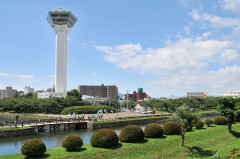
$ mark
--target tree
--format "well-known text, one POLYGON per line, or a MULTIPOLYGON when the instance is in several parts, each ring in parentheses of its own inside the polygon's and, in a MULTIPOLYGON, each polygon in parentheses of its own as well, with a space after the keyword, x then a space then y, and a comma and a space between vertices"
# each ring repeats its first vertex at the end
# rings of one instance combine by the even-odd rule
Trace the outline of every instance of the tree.
POLYGON ((77 91, 79 90, 74 89, 72 90, 67 92, 67 97, 70 96, 72 96, 76 98, 80 101, 82 100, 82 95, 77 91))
POLYGON ((177 107, 175 114, 170 117, 169 120, 176 121, 179 125, 180 123, 181 129, 181 137, 182 135, 181 146, 185 145, 184 144, 184 142, 185 134, 186 130, 188 130, 192 128, 192 124, 194 121, 198 121, 199 120, 199 116, 195 115, 190 112, 188 107, 182 106, 178 108, 177 107))
POLYGON ((239 103, 237 105, 236 102, 238 99, 234 99, 233 97, 224 97, 226 98, 222 98, 219 100, 220 106, 219 105, 219 110, 221 114, 221 115, 227 117, 228 121, 228 132, 231 133, 232 124, 234 119, 234 117, 238 117, 240 116, 239 103))

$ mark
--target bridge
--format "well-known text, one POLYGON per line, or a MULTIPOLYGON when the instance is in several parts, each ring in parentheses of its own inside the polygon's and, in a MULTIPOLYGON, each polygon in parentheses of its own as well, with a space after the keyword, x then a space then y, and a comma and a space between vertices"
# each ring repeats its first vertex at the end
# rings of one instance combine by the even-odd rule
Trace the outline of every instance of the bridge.
POLYGON ((37 120, 33 120, 17 122, 18 123, 6 121, 6 125, 4 126, 0 126, 0 129, 18 128, 23 127, 34 127, 38 133, 39 132, 44 131, 46 127, 49 127, 49 131, 55 131, 60 128, 59 127, 63 125, 64 126, 64 130, 77 129, 83 128, 87 128, 87 124, 89 121, 90 120, 81 119, 83 120, 78 119, 70 120, 65 120, 59 119, 61 120, 45 119, 41 119, 37 120))

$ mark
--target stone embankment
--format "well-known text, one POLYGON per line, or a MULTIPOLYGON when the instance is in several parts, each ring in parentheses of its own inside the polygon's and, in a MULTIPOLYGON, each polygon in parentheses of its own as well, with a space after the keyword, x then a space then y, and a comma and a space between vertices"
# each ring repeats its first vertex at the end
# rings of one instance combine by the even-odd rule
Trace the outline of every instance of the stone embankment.
POLYGON ((0 138, 11 137, 20 136, 31 135, 35 135, 37 134, 34 128, 27 128, 25 129, 20 129, 6 130, 0 131, 0 138))
MULTIPOLYGON (((105 128, 118 127, 130 125, 146 124, 151 123, 162 122, 167 121, 168 117, 160 117, 158 118, 154 118, 140 119, 132 120, 120 121, 104 122, 95 122, 91 123, 91 122, 87 124, 87 128, 90 129, 98 129, 105 128)), ((214 116, 221 115, 217 112, 211 112, 207 113, 201 113, 201 117, 214 116)))
POLYGON ((139 119, 133 120, 119 121, 103 122, 98 122, 88 123, 87 128, 90 129, 98 129, 105 128, 118 127, 130 125, 134 125, 143 124, 154 123, 158 122, 165 121, 169 118, 167 117, 158 117, 160 118, 155 118, 139 119))

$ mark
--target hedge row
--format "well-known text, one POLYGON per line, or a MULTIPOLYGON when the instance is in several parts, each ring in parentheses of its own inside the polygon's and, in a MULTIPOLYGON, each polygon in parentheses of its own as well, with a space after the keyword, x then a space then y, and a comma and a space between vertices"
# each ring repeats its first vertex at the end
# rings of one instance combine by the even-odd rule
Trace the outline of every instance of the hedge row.
POLYGON ((74 107, 69 107, 62 110, 61 114, 65 115, 68 114, 76 113, 77 114, 93 114, 97 113, 98 110, 107 110, 109 112, 111 111, 116 112, 115 108, 108 106, 72 106, 74 107))

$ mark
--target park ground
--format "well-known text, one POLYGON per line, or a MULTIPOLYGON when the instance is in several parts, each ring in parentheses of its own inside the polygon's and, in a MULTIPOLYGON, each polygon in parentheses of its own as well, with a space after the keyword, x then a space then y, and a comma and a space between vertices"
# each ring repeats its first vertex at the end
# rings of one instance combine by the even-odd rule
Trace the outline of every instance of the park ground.
MULTIPOLYGON (((48 149, 45 154, 45 155, 40 158, 56 159, 58 158, 65 159, 84 158, 95 159, 104 158, 113 159, 111 158, 118 159, 127 158, 146 159, 169 158, 177 159, 182 158, 210 158, 218 152, 223 156, 228 155, 232 149, 240 147, 240 123, 236 123, 238 124, 233 124, 233 133, 227 133, 227 125, 214 125, 210 127, 205 127, 202 129, 195 129, 191 132, 187 132, 185 136, 185 146, 180 146, 181 139, 180 135, 166 135, 162 138, 158 139, 153 139, 145 138, 144 142, 136 143, 119 143, 119 145, 115 147, 107 149, 101 148, 95 148, 90 145, 83 145, 81 151, 77 152, 68 152, 62 147, 52 149, 48 149)), ((20 154, 14 154, 16 155, 1 156, 0 159, 22 159, 25 157, 20 154)))

